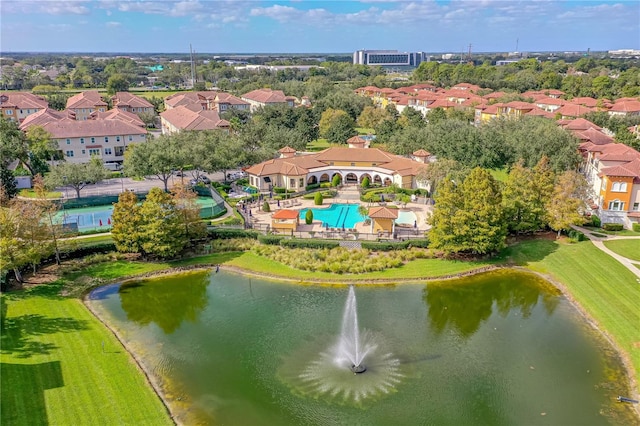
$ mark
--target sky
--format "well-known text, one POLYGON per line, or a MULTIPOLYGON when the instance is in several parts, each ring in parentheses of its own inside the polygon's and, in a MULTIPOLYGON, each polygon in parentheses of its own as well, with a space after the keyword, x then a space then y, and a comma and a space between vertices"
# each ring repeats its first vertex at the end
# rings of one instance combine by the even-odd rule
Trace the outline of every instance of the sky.
POLYGON ((577 1, 539 0, 428 0, 406 1, 365 0, 357 1, 329 0, 324 1, 158 0, 0 0, 0 52, 61 52, 188 52, 190 43, 197 53, 350 53, 358 49, 439 52, 467 52, 470 44, 472 52, 600 51, 622 49, 640 49, 640 0, 599 0, 577 1))

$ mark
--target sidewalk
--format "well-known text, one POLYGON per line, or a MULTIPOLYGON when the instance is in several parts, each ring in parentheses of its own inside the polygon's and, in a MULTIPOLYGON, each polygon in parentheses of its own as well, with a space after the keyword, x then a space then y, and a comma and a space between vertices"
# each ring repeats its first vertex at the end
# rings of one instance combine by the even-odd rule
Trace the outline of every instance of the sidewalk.
POLYGON ((628 269, 638 277, 638 281, 640 284, 640 262, 629 259, 616 253, 609 249, 604 245, 604 241, 624 239, 640 239, 640 236, 612 236, 600 237, 592 234, 591 230, 578 226, 573 225, 572 228, 583 233, 596 247, 615 259, 628 269))

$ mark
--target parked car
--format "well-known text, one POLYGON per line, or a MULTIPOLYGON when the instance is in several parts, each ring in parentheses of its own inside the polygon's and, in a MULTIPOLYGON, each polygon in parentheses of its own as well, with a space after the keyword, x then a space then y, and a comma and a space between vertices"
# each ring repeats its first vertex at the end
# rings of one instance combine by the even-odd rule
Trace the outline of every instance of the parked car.
POLYGON ((207 185, 211 184, 211 180, 206 176, 200 176, 199 179, 199 181, 207 185))

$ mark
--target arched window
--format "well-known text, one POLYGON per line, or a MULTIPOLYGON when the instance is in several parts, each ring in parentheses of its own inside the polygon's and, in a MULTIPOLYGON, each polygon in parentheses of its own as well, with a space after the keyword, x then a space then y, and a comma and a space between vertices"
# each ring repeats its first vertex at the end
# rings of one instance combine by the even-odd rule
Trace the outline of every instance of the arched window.
POLYGON ((626 192, 627 188, 627 183, 625 182, 613 182, 612 187, 612 191, 615 192, 626 192))

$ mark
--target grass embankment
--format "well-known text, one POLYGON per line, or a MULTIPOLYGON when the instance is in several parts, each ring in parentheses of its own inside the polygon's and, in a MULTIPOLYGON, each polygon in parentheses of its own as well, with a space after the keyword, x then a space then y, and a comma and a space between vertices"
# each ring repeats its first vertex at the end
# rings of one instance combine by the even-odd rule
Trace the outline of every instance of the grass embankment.
POLYGON ((501 257, 505 260, 551 276, 565 287, 570 294, 579 304, 597 323, 600 328, 609 335, 628 356, 637 376, 640 371, 640 288, 635 275, 622 265, 587 241, 574 244, 564 244, 553 241, 537 240, 521 243, 506 250, 501 257))
POLYGON ((628 258, 633 260, 640 261, 640 239, 621 239, 619 240, 604 241, 604 245, 611 250, 620 255, 628 258))
MULTIPOLYGON (((20 197, 31 198, 38 198, 38 195, 34 190, 30 189, 24 189, 19 192, 20 197)), ((63 196, 61 192, 47 192, 45 196, 48 199, 59 199, 63 196)))
POLYGON ((1 380, 0 425, 36 425, 57 424, 62 425, 121 424, 154 425, 173 424, 160 399, 148 385, 144 376, 114 336, 85 308, 80 300, 57 296, 60 286, 50 284, 23 291, 2 295, 3 320, 2 324, 0 376, 1 380))

